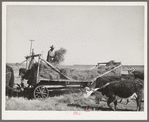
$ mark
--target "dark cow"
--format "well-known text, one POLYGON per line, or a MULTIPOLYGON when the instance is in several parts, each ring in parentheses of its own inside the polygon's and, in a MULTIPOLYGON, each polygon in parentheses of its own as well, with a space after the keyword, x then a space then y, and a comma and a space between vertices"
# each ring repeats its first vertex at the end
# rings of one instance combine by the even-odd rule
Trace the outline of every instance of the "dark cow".
MULTIPOLYGON (((87 91, 88 89, 87 94, 84 94, 84 97, 87 97, 93 93, 92 89, 93 90, 96 88, 100 88, 106 84, 113 81, 117 80, 121 80, 121 76, 105 76, 101 77, 98 77, 91 85, 87 85, 90 86, 85 88, 87 91)), ((102 95, 97 95, 102 93, 94 92, 96 97, 95 100, 98 99, 97 102, 98 100, 97 104, 99 101, 100 100, 102 99, 101 96, 102 95)))
POLYGON ((114 106, 114 110, 116 110, 117 100, 116 101, 116 96, 118 96, 122 98, 127 98, 131 96, 135 93, 137 94, 137 99, 136 97, 137 105, 137 110, 139 110, 140 112, 141 108, 141 103, 143 95, 143 90, 144 84, 143 80, 142 80, 138 78, 134 80, 130 80, 114 81, 109 83, 105 85, 101 88, 96 91, 99 91, 103 93, 101 94, 108 96, 106 97, 110 97, 109 98, 107 102, 108 105, 111 109, 110 104, 110 103, 114 102, 115 108, 114 106))
MULTIPOLYGON (((118 96, 122 98, 127 98, 131 96, 135 93, 137 94, 137 99, 136 97, 137 105, 137 110, 141 110, 141 102, 143 95, 143 93, 144 81, 138 78, 136 79, 119 80, 115 80, 115 82, 112 78, 111 81, 112 82, 106 81, 104 80, 106 80, 106 76, 105 78, 97 78, 95 82, 90 86, 90 89, 94 89, 95 92, 97 90, 98 91, 102 93, 102 94, 108 96, 106 97, 110 97, 109 98, 107 102, 108 105, 111 109, 110 105, 113 101, 115 106, 113 110, 116 110, 117 101, 116 97, 118 96), (96 89, 95 91, 95 87, 96 89), (101 84, 103 85, 100 85, 101 84)), ((91 95, 91 92, 90 93, 91 95)))
POLYGON ((22 77, 26 72, 26 69, 24 68, 20 68, 19 71, 19 78, 21 75, 21 79, 22 77))
POLYGON ((133 71, 132 74, 134 75, 135 79, 138 78, 142 79, 143 81, 144 79, 144 71, 133 71))
POLYGON ((12 95, 12 90, 14 83, 14 72, 12 68, 10 66, 6 65, 6 96, 11 97, 12 95))

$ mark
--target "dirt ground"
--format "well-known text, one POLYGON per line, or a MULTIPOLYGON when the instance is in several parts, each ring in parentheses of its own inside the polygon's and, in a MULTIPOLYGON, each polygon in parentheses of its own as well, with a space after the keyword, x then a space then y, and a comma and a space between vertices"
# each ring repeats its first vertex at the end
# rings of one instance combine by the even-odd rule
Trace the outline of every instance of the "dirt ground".
MULTIPOLYGON (((21 98, 23 97, 17 98, 18 97, 9 98, 11 99, 6 98, 6 110, 28 110, 53 111, 87 111, 85 110, 92 111, 111 111, 111 109, 107 106, 107 102, 106 102, 108 98, 107 98, 104 96, 103 100, 98 103, 100 104, 96 104, 95 97, 94 95, 93 95, 88 98, 84 98, 82 92, 79 90, 69 90, 65 91, 54 91, 54 93, 50 92, 50 97, 46 99, 42 100, 35 99, 29 100, 26 98, 21 98), (54 96, 52 95, 55 94, 54 96)), ((131 100, 126 106, 126 99, 122 99, 124 100, 120 103, 118 101, 117 110, 118 111, 135 111, 137 106, 135 100, 131 100)), ((21 66, 12 65, 12 67, 14 70, 15 79, 15 83, 19 83, 20 85, 20 79, 18 75, 19 73, 19 68, 25 67, 23 65, 21 66)), ((141 111, 144 111, 144 102, 142 102, 142 106, 141 111)), ((140 70, 143 70, 143 67, 139 67, 140 70)), ((125 70, 129 68, 129 66, 128 66, 124 68, 126 69, 125 70)), ((27 85, 26 81, 25 80, 25 85, 27 85)), ((113 104, 110 105, 113 106, 113 104)))

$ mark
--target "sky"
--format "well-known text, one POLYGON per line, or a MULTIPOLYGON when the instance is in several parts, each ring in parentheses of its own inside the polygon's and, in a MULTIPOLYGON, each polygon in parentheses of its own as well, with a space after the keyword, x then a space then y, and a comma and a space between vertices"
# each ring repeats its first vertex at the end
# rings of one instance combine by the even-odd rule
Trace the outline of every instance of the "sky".
POLYGON ((144 6, 63 6, 41 5, 34 6, 28 5, 9 5, 6 10, 7 14, 6 15, 6 62, 13 63, 20 63, 26 59, 24 57, 30 54, 30 40, 35 40, 33 43, 34 52, 37 54, 43 52, 43 58, 46 59, 47 53, 51 45, 54 45, 55 49, 65 48, 67 51, 64 62, 62 64, 66 65, 81 64, 95 65, 100 62, 107 62, 111 60, 119 61, 125 65, 140 65, 144 64, 144 6))

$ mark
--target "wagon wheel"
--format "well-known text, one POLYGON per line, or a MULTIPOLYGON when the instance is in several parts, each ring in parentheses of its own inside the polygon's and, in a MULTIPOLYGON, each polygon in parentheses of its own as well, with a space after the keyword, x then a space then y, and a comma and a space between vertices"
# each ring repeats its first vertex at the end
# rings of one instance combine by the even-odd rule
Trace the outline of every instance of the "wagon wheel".
POLYGON ((34 90, 34 94, 33 92, 34 98, 47 98, 49 96, 49 92, 47 88, 45 86, 41 85, 37 86, 34 90))

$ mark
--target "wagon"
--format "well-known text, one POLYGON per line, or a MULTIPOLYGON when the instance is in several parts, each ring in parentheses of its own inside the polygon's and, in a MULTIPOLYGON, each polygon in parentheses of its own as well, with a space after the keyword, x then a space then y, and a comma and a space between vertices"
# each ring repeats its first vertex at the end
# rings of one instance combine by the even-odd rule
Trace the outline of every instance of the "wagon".
MULTIPOLYGON (((29 56, 26 56, 26 71, 31 70, 32 73, 31 78, 26 79, 30 82, 28 87, 25 88, 23 92, 25 91, 28 94, 34 97, 35 98, 45 98, 49 97, 50 91, 55 90, 71 89, 73 88, 77 89, 81 89, 87 86, 92 83, 92 81, 74 80, 60 72, 60 70, 58 69, 50 63, 41 58, 41 54, 33 54, 29 56), (34 67, 35 57, 38 58, 38 61, 36 62, 37 66, 36 68, 32 70, 33 65, 34 67), (45 76, 45 74, 47 74, 50 76, 45 76), (52 73, 51 74, 51 75, 48 74, 52 73)), ((103 74, 98 76, 99 77, 113 75, 121 75, 121 64, 117 65, 117 66, 112 68, 111 70, 107 71, 103 74)))
POLYGON ((48 97, 50 93, 49 91, 54 90, 62 90, 76 88, 74 89, 79 89, 83 88, 91 83, 91 81, 87 81, 77 80, 72 79, 69 77, 61 73, 59 69, 58 69, 50 63, 41 58, 41 54, 37 54, 35 55, 27 56, 26 59, 26 68, 27 70, 31 70, 34 64, 34 60, 36 56, 38 59, 36 71, 31 71, 35 73, 36 74, 34 78, 31 78, 29 87, 26 88, 27 92, 30 91, 29 94, 32 94, 34 98, 46 98, 48 97), (50 75, 48 77, 44 75, 46 74, 50 75), (53 75, 53 74, 56 76, 50 76, 53 75), (51 75, 48 74, 50 74, 51 72, 51 75), (57 77, 58 75, 58 79, 57 77), (27 63, 28 62, 30 63, 27 63))

